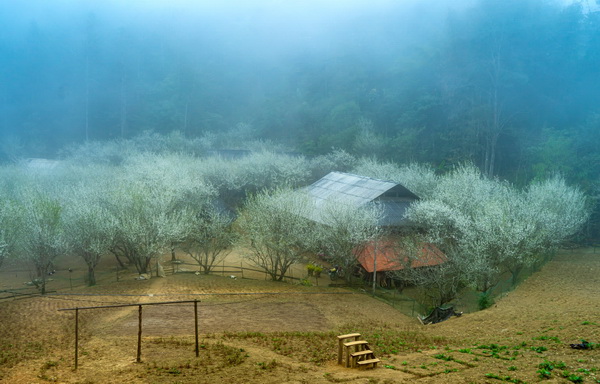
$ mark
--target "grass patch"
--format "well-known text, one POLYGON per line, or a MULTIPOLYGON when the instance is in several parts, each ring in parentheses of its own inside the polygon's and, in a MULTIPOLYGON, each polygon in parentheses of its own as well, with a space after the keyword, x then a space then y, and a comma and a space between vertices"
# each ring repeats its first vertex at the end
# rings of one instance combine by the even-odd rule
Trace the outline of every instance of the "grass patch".
POLYGON ((311 362, 320 365, 326 361, 335 359, 337 356, 337 345, 332 342, 338 335, 334 332, 275 332, 271 333, 253 332, 226 332, 223 336, 224 339, 231 340, 242 340, 249 341, 262 347, 266 347, 279 354, 297 359, 303 362, 311 362))
MULTIPOLYGON (((191 376, 202 375, 212 373, 244 363, 248 355, 244 349, 232 347, 224 344, 222 341, 210 342, 203 340, 200 346, 200 359, 193 359, 187 358, 184 360, 162 358, 159 360, 150 361, 146 366, 146 371, 149 375, 165 377, 168 376, 191 376)), ((163 347, 172 348, 176 351, 181 350, 181 346, 193 347, 196 342, 183 338, 158 338, 148 340, 149 342, 163 347)))
POLYGON ((337 359, 337 335, 357 332, 362 335, 362 339, 367 341, 370 347, 377 356, 397 354, 404 351, 417 351, 427 348, 435 348, 443 343, 446 338, 431 337, 419 331, 405 330, 399 330, 394 327, 384 325, 376 327, 364 324, 346 326, 335 332, 273 332, 269 333, 257 332, 227 332, 222 335, 225 340, 245 340, 262 347, 266 347, 275 352, 284 356, 292 357, 302 362, 309 362, 321 365, 328 361, 337 359))
POLYGON ((38 342, 12 343, 4 341, 0 341, 0 368, 9 368, 23 360, 35 359, 40 357, 45 353, 45 349, 42 343, 38 342))
POLYGON ((561 343, 560 339, 558 337, 554 336, 553 336, 541 335, 543 336, 533 337, 532 340, 540 340, 542 341, 549 340, 553 341, 557 343, 561 343))

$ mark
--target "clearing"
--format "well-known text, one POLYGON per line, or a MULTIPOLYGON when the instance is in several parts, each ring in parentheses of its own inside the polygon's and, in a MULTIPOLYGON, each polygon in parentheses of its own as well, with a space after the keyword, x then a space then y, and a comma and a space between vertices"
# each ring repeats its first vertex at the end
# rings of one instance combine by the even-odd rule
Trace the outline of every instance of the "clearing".
MULTIPOLYGON (((48 288, 54 292, 44 297, 24 295, 32 291, 23 284, 30 277, 19 265, 6 265, 0 272, 0 367, 0 381, 8 383, 239 383, 449 383, 541 382, 600 382, 600 348, 585 350, 571 349, 569 344, 582 341, 600 342, 600 256, 592 248, 563 251, 515 290, 503 296, 489 309, 464 315, 439 324, 423 326, 414 318, 404 315, 385 303, 359 291, 327 286, 328 279, 322 277, 320 287, 265 281, 260 274, 234 278, 228 276, 179 273, 143 281, 135 280, 135 274, 120 272, 118 281, 109 257, 100 267, 97 286, 89 288, 74 278, 85 270, 78 260, 60 260, 48 288), (142 363, 136 363, 138 307, 80 311, 79 369, 74 371, 74 311, 57 311, 62 308, 199 299, 200 358, 195 358, 193 305, 148 306, 143 309, 142 363), (361 371, 337 366, 337 334, 360 332, 382 362, 377 369, 361 371)), ((300 278, 304 269, 298 267, 293 273, 300 278)))

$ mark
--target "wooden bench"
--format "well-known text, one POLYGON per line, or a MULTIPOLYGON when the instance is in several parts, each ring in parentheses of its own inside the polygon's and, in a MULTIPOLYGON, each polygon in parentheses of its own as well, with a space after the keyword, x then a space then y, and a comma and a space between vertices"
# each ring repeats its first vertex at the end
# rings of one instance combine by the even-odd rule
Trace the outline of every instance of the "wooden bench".
POLYGON ((354 341, 358 341, 362 334, 358 333, 350 333, 352 334, 348 334, 337 336, 338 340, 338 364, 340 365, 342 364, 343 356, 343 350, 344 344, 347 339, 354 339, 354 341))
POLYGON ((381 361, 377 358, 374 358, 372 359, 359 361, 357 362, 359 369, 368 368, 376 368, 378 363, 381 361))
POLYGON ((346 350, 346 358, 345 365, 346 367, 350 367, 350 358, 351 352, 349 351, 353 348, 354 348, 354 352, 358 352, 362 350, 366 350, 370 349, 368 345, 367 341, 361 340, 356 340, 358 341, 348 342, 343 344, 346 350))
POLYGON ((356 368, 358 360, 359 361, 361 361, 361 359, 367 360, 375 358, 374 353, 372 350, 368 349, 360 351, 356 352, 355 352, 351 354, 351 362, 350 364, 351 368, 356 368))

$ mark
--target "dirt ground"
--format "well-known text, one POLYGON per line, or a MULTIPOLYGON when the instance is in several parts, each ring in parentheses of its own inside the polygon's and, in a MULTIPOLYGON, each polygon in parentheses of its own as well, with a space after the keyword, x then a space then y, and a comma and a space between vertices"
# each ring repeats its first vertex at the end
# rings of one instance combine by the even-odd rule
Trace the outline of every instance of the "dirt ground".
MULTIPOLYGON (((24 285, 28 274, 18 266, 7 266, 0 273, 0 294, 0 382, 13 383, 315 383, 447 383, 600 382, 600 349, 574 350, 569 345, 580 341, 600 342, 600 250, 581 249, 562 252, 513 291, 496 300, 496 304, 487 310, 466 314, 435 325, 422 326, 415 318, 404 315, 385 303, 359 291, 327 286, 324 278, 318 286, 270 282, 260 275, 231 278, 228 274, 201 275, 178 273, 143 281, 135 281, 135 274, 121 272, 118 282, 109 260, 101 268, 97 287, 86 288, 67 268, 84 269, 74 260, 60 260, 47 296, 23 296, 34 290, 24 285), (337 333, 360 331, 382 362, 373 370, 356 370, 337 365, 337 333), (78 369, 73 370, 75 311, 58 311, 65 308, 174 301, 198 300, 198 324, 200 335, 200 356, 196 359, 194 351, 194 303, 143 306, 143 333, 140 364, 136 362, 139 306, 79 311, 79 334, 78 369)), ((303 271, 300 266, 295 272, 299 277, 303 271)))

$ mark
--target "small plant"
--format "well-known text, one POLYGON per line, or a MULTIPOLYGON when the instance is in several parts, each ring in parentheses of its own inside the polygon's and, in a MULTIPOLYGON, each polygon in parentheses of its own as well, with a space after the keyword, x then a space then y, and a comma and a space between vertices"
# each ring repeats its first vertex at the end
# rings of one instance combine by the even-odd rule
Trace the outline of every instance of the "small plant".
POLYGON ((257 366, 262 370, 272 370, 276 368, 279 364, 277 361, 277 360, 274 359, 269 362, 261 362, 257 363, 257 366))
POLYGON ((512 371, 516 371, 518 368, 515 366, 511 366, 507 368, 509 369, 507 370, 512 371))
POLYGON ((481 311, 490 307, 494 304, 493 298, 491 296, 489 292, 482 292, 479 297, 478 300, 478 307, 481 311))
POLYGON ((172 367, 167 370, 168 374, 179 375, 183 372, 182 371, 175 367, 172 367))
POLYGON ((582 383, 583 381, 583 377, 565 370, 565 371, 562 372, 562 376, 566 379, 574 383, 582 383))
POLYGON ((511 376, 501 376, 497 374, 489 373, 488 373, 484 375, 488 378, 494 379, 502 381, 509 382, 517 384, 523 384, 526 383, 519 379, 512 378, 511 376))
POLYGON ((540 369, 535 372, 538 373, 540 378, 543 379, 547 379, 551 377, 551 371, 546 369, 540 369))
POLYGON ((538 365, 539 370, 535 371, 539 374, 539 377, 543 379, 547 379, 551 377, 551 372, 555 369, 563 369, 567 368, 565 363, 561 361, 557 362, 546 360, 543 361, 543 362, 538 365))
POLYGON ((433 356, 435 357, 434 358, 446 361, 454 361, 454 358, 450 356, 448 356, 444 354, 437 354, 433 356))
POLYGON ((310 263, 310 264, 307 265, 307 270, 308 276, 313 276, 317 278, 320 277, 321 272, 323 271, 323 267, 319 265, 310 263))
POLYGON ((560 339, 557 337, 556 336, 552 336, 542 335, 543 336, 533 337, 532 340, 551 340, 557 343, 561 343, 560 339))
POLYGON ((46 361, 44 364, 43 369, 47 370, 53 367, 59 366, 57 361, 46 361))
POLYGON ((545 351, 547 351, 547 347, 542 346, 536 347, 531 346, 533 347, 529 348, 533 351, 538 352, 536 353, 541 353, 545 351))

